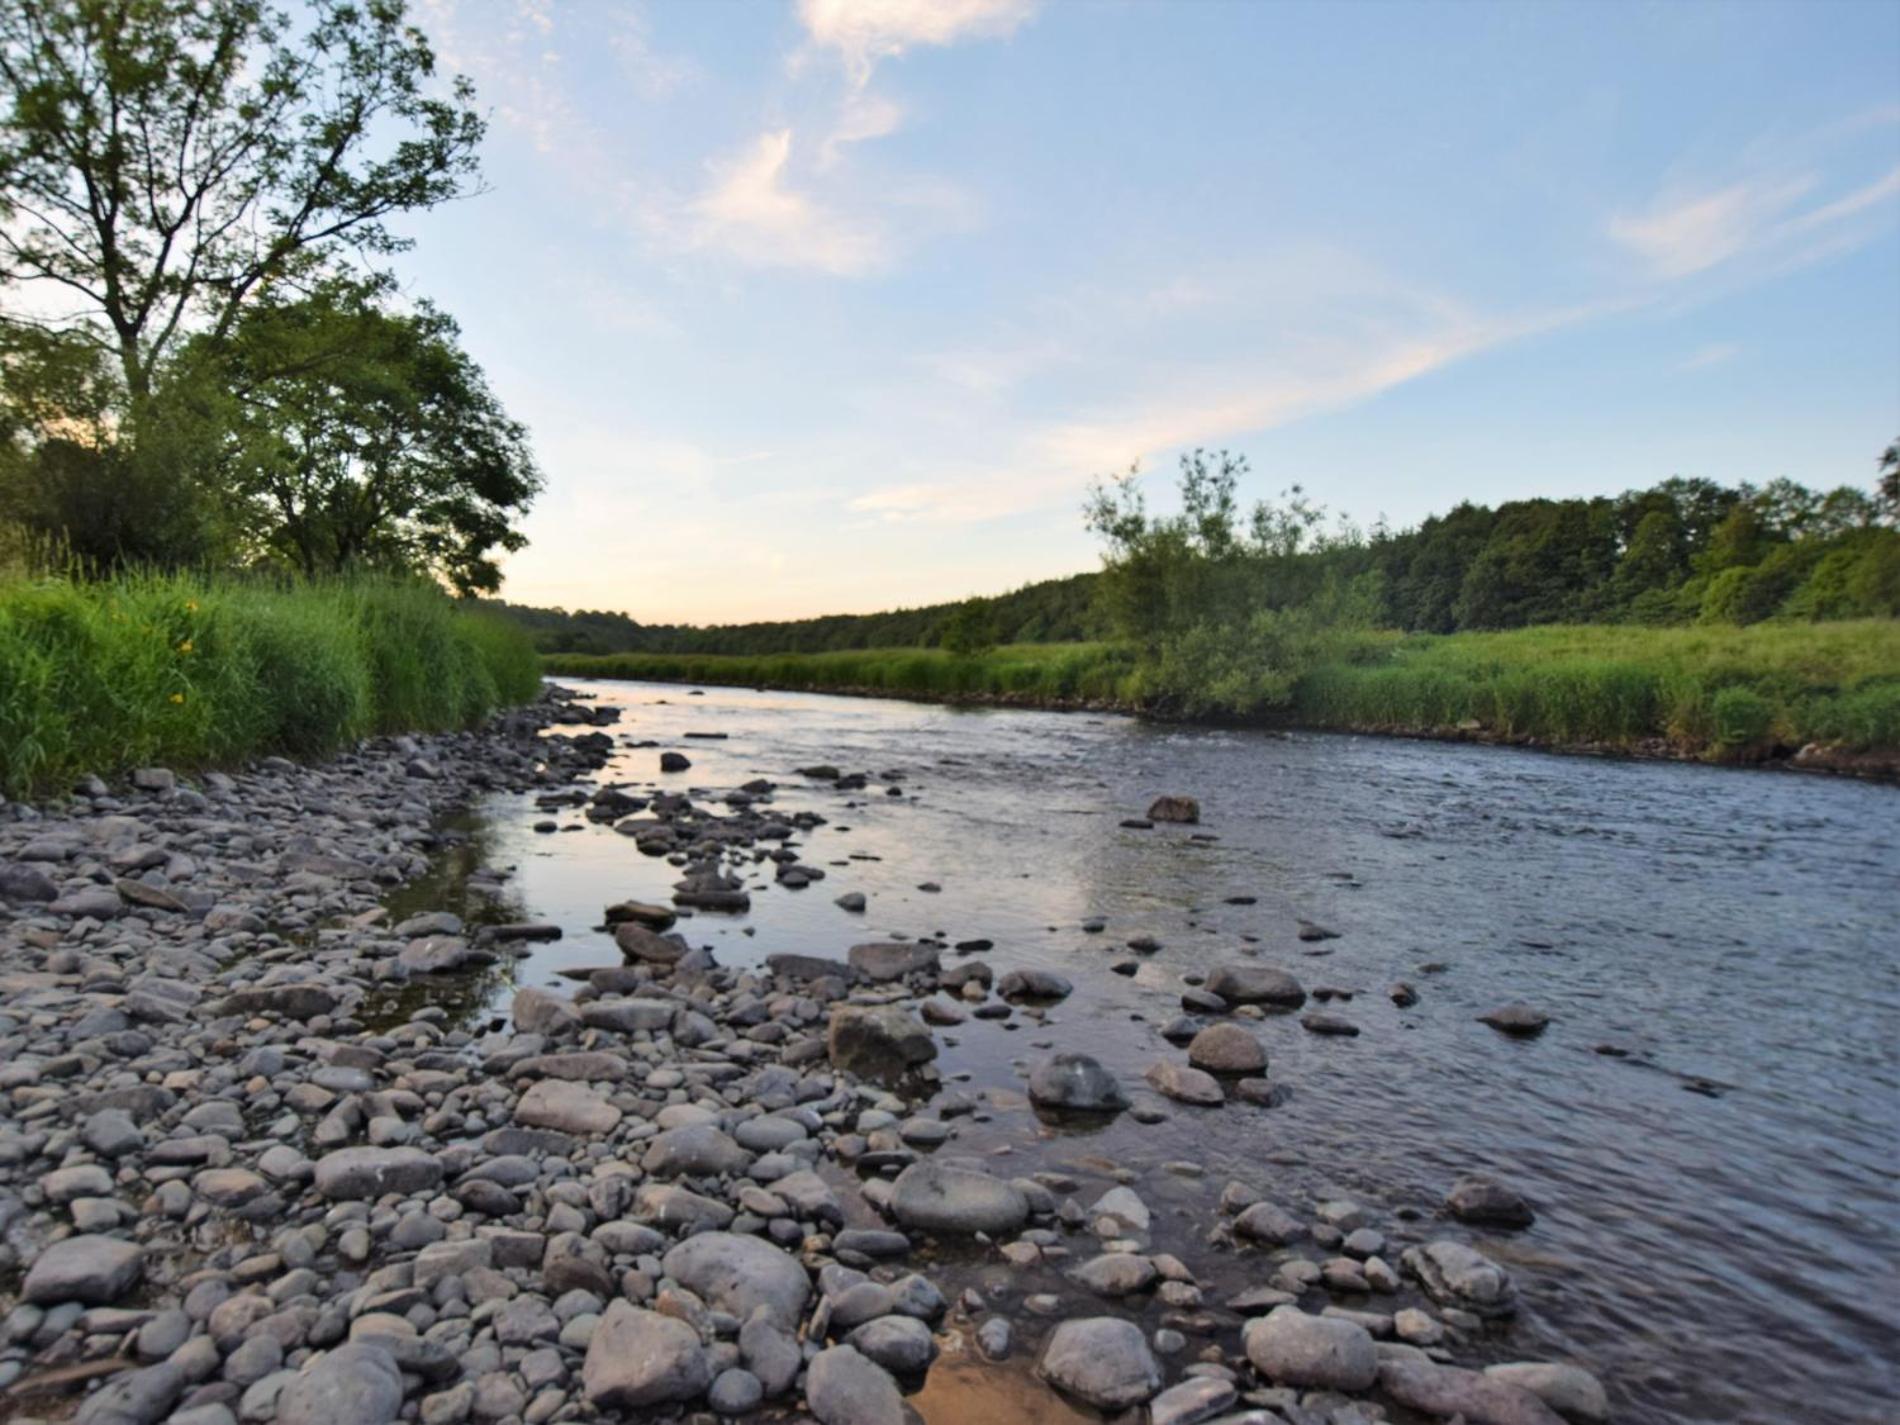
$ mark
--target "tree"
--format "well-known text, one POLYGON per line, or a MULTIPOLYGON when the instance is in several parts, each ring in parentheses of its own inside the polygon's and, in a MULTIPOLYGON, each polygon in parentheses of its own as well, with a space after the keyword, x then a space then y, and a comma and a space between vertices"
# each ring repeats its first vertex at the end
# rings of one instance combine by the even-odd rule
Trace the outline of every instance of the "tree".
POLYGON ((523 427, 504 413, 479 368, 460 347, 454 321, 426 304, 407 314, 388 311, 375 287, 330 282, 302 301, 254 303, 222 342, 206 334, 193 343, 178 371, 193 389, 177 403, 196 400, 217 441, 216 457, 227 488, 246 505, 257 541, 271 553, 310 575, 369 564, 428 570, 463 592, 498 588, 500 575, 490 552, 519 548, 525 539, 511 524, 541 486, 523 427))
POLYGON ((1900 440, 1896 440, 1888 446, 1881 456, 1878 469, 1878 497, 1887 519, 1891 522, 1900 523, 1900 440))
POLYGON ((956 606, 945 624, 940 640, 941 647, 954 657, 976 657, 994 650, 999 640, 993 600, 983 598, 971 598, 956 606))
MULTIPOLYGON (((406 246, 385 220, 453 198, 473 181, 482 123, 465 80, 434 86, 435 57, 423 35, 405 22, 404 0, 306 0, 298 24, 260 0, 6 0, 0 7, 0 77, 10 98, 0 116, 0 287, 26 286, 63 296, 74 308, 64 326, 99 344, 118 363, 134 416, 152 392, 165 357, 195 327, 224 336, 247 304, 276 289, 304 284, 346 253, 373 260, 406 246)), ((16 310, 7 323, 31 321, 16 310)))

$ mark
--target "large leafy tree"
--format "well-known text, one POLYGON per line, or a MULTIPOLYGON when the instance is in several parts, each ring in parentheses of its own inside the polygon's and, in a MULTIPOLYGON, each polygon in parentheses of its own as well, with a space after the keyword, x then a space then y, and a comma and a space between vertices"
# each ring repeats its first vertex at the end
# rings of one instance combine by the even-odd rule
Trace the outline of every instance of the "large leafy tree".
POLYGON ((5 321, 62 325, 98 343, 117 364, 134 413, 153 391, 166 356, 193 331, 230 332, 246 305, 278 286, 306 282, 344 256, 379 259, 404 245, 387 220, 452 198, 474 182, 482 123, 465 80, 438 82, 429 43, 406 19, 403 0, 303 0, 295 19, 259 0, 3 0, 0 14, 0 289, 12 290, 5 321))
POLYGON ((333 281, 297 301, 256 303, 245 312, 224 338, 197 337, 175 370, 187 388, 173 404, 197 403, 212 438, 223 483, 244 506, 257 543, 273 555, 311 576, 369 564, 425 569, 466 593, 500 586, 494 551, 518 549, 525 540, 512 524, 541 485, 523 427, 505 414, 476 363, 460 348, 455 322, 427 304, 405 313, 388 309, 381 288, 333 281))

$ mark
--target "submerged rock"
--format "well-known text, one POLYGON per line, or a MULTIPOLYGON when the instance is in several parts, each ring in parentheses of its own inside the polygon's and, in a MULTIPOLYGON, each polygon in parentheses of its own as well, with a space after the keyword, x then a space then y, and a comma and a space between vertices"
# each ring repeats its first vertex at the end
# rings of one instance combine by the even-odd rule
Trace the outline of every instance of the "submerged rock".
POLYGON ((1521 1002, 1513 1002, 1487 1012, 1479 1017, 1479 1022, 1484 1023, 1508 1035, 1525 1038, 1534 1037, 1542 1033, 1549 1023, 1549 1016, 1541 1011, 1521 1002))
POLYGON ((1463 1222, 1512 1228, 1527 1228, 1535 1221, 1535 1214, 1527 1201, 1514 1189, 1484 1174, 1469 1174, 1457 1180, 1447 1194, 1444 1204, 1452 1216, 1463 1222))
POLYGON ((1044 1061, 1031 1074, 1028 1086, 1029 1098, 1036 1106, 1051 1110, 1092 1113, 1117 1111, 1128 1106, 1127 1096, 1116 1077, 1095 1059, 1084 1054, 1062 1053, 1044 1061))
POLYGON ((1238 964, 1217 967, 1208 975, 1204 989, 1221 1000, 1232 1003, 1261 1003, 1296 1009, 1306 1001, 1306 993, 1299 981, 1287 971, 1273 966, 1238 964))
POLYGON ((1194 798, 1182 795, 1162 795, 1153 801, 1147 811, 1145 819, 1152 822, 1163 822, 1181 824, 1198 824, 1201 815, 1198 801, 1194 798))
POLYGON ((1453 1306, 1487 1318, 1507 1317, 1516 1311, 1515 1289, 1507 1270, 1466 1245, 1446 1238, 1405 1250, 1400 1261, 1403 1268, 1417 1279, 1427 1294, 1442 1305, 1453 1306))

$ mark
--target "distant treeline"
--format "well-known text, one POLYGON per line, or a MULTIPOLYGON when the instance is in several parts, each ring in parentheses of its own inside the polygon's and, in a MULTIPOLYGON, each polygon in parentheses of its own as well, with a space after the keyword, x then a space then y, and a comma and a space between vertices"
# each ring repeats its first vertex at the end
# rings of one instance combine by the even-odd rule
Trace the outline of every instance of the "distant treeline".
MULTIPOLYGON (((895 647, 938 647, 965 603, 946 603, 865 615, 830 615, 803 620, 704 626, 641 623, 620 612, 536 608, 492 600, 486 605, 525 625, 541 652, 591 654, 626 653, 691 653, 768 654, 840 651, 895 647)), ((996 643, 1076 642, 1100 636, 1103 625, 1094 603, 1095 574, 1083 574, 1036 583, 982 602, 991 619, 996 643)))
POLYGON ((1083 574, 1032 584, 998 597, 872 614, 720 626, 644 625, 621 613, 494 605, 528 627, 542 652, 780 654, 909 647, 976 652, 989 645, 1070 642, 1122 635, 1140 643, 1189 626, 1232 628, 1251 614, 1327 604, 1327 621, 1337 621, 1341 592, 1350 589, 1358 622, 1409 632, 1496 630, 1561 623, 1748 624, 1776 617, 1816 620, 1900 615, 1899 454, 1888 451, 1874 491, 1843 487, 1822 493, 1785 479, 1760 487, 1678 477, 1615 497, 1513 500, 1495 508, 1467 502, 1401 532, 1327 524, 1324 511, 1295 490, 1243 513, 1235 496, 1244 461, 1196 452, 1182 461, 1183 514, 1164 518, 1147 515, 1132 480, 1099 489, 1089 520, 1109 545, 1109 576, 1083 574))

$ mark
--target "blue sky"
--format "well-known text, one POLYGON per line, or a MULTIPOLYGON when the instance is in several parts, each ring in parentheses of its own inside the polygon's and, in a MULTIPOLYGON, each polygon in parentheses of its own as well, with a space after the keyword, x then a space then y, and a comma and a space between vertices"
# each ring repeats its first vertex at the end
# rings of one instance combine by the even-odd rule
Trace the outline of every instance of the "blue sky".
POLYGON ((870 610, 991 592, 1097 563, 1078 511, 1089 478, 1141 461, 1158 493, 1182 447, 1227 445, 1251 458, 1256 495, 1294 483, 1353 519, 1409 523, 1461 500, 1613 492, 1676 474, 1868 484, 1878 451, 1900 431, 1900 6, 1885 4, 1249 4, 1234 0, 761 0, 633 5, 596 0, 418 0, 418 19, 492 114, 485 193, 415 221, 405 282, 455 313, 506 404, 531 426, 549 484, 507 569, 508 598, 700 622, 870 610))

